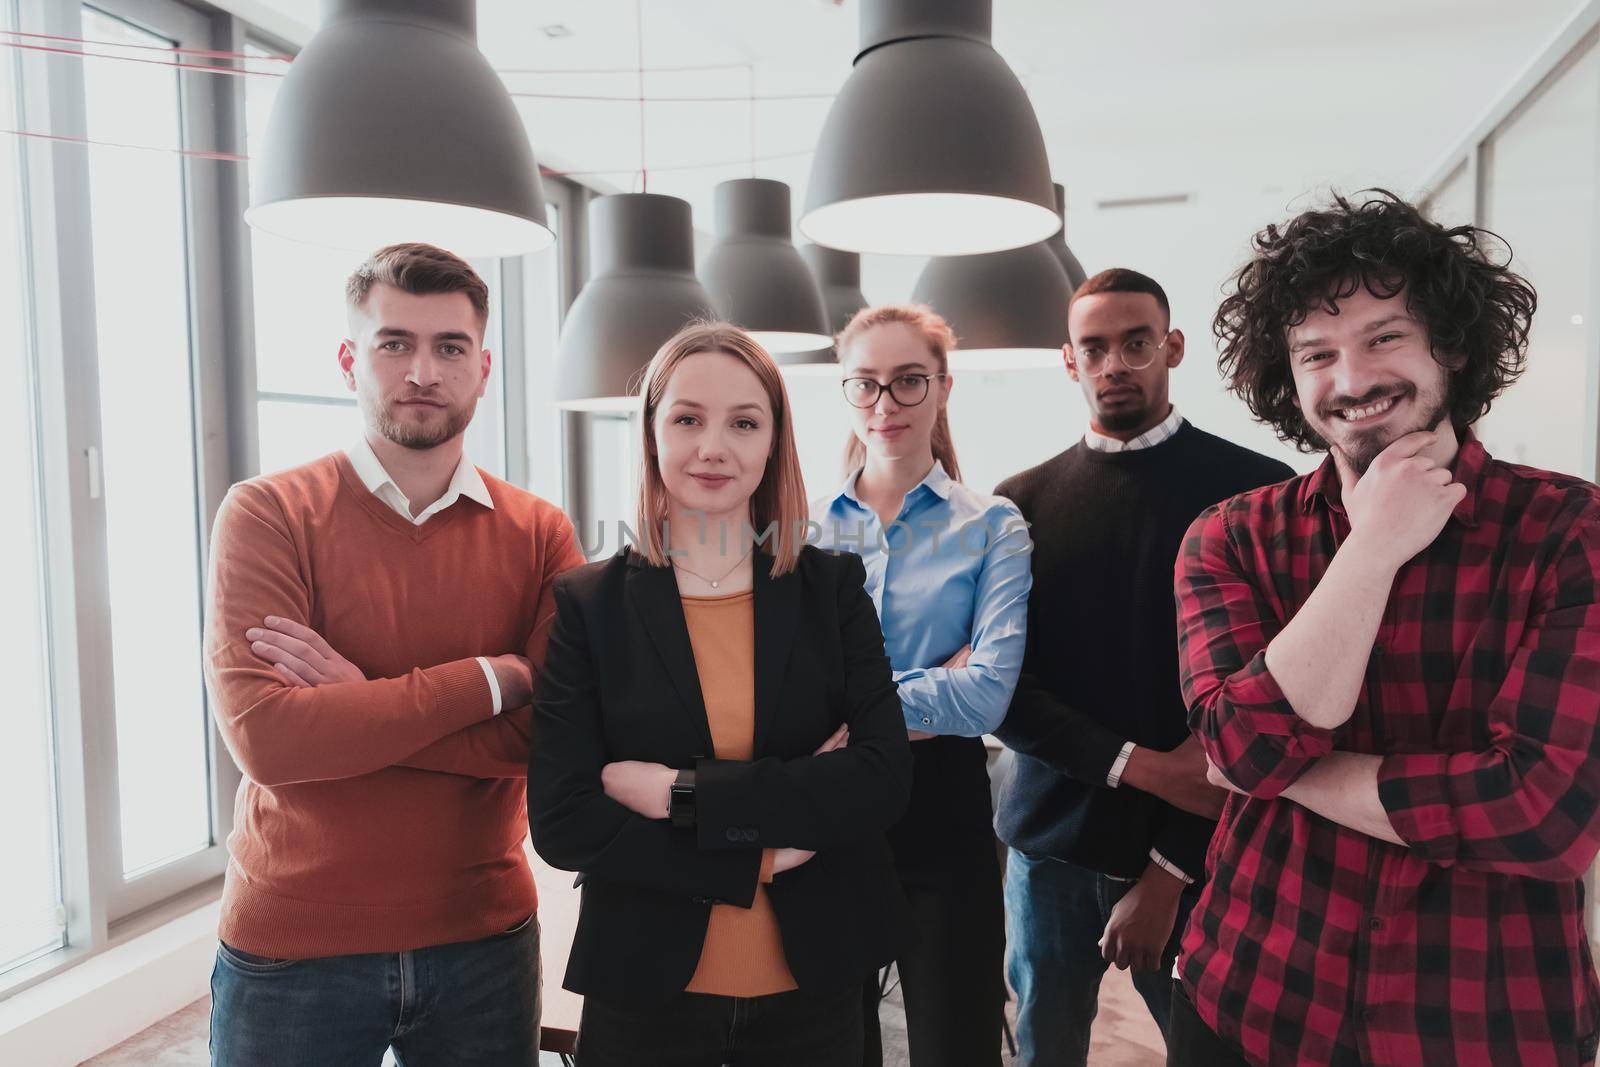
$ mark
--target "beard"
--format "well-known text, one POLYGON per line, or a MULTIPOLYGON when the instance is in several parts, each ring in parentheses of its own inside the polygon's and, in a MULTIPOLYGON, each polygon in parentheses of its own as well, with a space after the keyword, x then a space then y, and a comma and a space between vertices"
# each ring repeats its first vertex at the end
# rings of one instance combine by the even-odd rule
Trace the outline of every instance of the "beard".
POLYGON ((1147 417, 1149 408, 1142 406, 1133 408, 1125 408, 1114 411, 1101 411, 1097 420, 1101 427, 1107 431, 1117 433, 1130 431, 1141 425, 1147 417))
POLYGON ((371 403, 363 399, 361 406, 369 421, 384 438, 402 447, 415 450, 426 450, 434 448, 456 437, 464 431, 472 419, 476 404, 475 397, 464 405, 442 407, 443 419, 426 418, 422 422, 401 413, 398 406, 401 398, 392 398, 371 403))
POLYGON ((1448 379, 1444 379, 1440 386, 1423 394, 1413 385, 1375 389, 1362 398, 1332 397, 1319 413, 1330 426, 1338 426, 1342 422, 1336 410, 1343 407, 1359 407, 1393 397, 1416 399, 1417 417, 1413 425, 1374 428, 1370 430, 1353 430, 1330 445, 1342 453, 1357 477, 1363 475, 1380 454, 1398 439, 1414 432, 1436 429, 1448 416, 1450 400, 1448 379))

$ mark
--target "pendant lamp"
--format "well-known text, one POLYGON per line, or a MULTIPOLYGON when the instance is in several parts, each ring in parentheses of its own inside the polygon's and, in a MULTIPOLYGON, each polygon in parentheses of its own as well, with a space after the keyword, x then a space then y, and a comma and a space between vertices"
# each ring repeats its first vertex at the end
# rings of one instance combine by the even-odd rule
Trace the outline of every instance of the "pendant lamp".
POLYGON ((860 309, 866 307, 868 303, 860 288, 860 254, 807 243, 800 250, 821 290, 830 332, 836 335, 860 309))
MULTIPOLYGON (((805 243, 799 250, 821 290, 830 332, 836 335, 867 302, 860 289, 860 254, 805 243)), ((816 376, 837 377, 839 370, 837 351, 831 345, 808 352, 788 353, 777 357, 786 374, 792 377, 816 376)))
POLYGON ((861 0, 859 51, 852 71, 832 105, 814 154, 800 230, 812 242, 845 250, 894 254, 957 255, 994 251, 1040 242, 1058 227, 1043 136, 1024 88, 991 44, 992 0, 861 0))
POLYGON ((720 317, 749 331, 770 353, 808 352, 827 347, 831 341, 822 295, 814 277, 792 243, 789 186, 770 179, 750 178, 722 182, 714 190, 715 241, 701 265, 700 276, 720 317))
POLYGON ((1058 214, 1062 222, 1061 228, 1045 242, 1061 263, 1067 275, 1071 293, 1075 292, 1087 279, 1087 274, 1076 256, 1066 242, 1065 229, 1065 193, 1063 185, 1056 183, 1054 189, 1058 214))
POLYGON ((642 193, 603 196, 590 201, 587 215, 591 275, 567 312, 558 346, 556 396, 559 406, 572 410, 634 410, 641 373, 661 345, 691 320, 715 317, 711 298, 695 276, 691 207, 686 201, 665 195, 642 193))
POLYGON ((251 226, 273 235, 315 245, 362 251, 401 241, 427 241, 465 257, 514 256, 550 245, 540 178, 524 125, 505 87, 477 47, 476 0, 323 0, 323 26, 289 66, 274 103, 253 177, 253 202, 245 217, 251 226))
POLYGON ((952 366, 961 369, 1022 369, 1059 366, 1067 336, 1067 314, 1072 290, 1065 270, 1047 243, 1042 241, 1024 247, 979 255, 935 258, 926 266, 915 287, 912 301, 929 305, 948 321, 958 338, 957 350, 952 353, 952 366))

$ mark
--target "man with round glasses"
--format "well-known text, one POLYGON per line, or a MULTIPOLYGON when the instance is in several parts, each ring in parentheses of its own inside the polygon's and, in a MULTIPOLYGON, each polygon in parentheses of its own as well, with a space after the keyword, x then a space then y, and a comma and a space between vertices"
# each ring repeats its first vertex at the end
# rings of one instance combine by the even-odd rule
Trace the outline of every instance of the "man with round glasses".
POLYGON ((1085 438, 1055 457, 1002 483, 995 491, 1015 502, 1031 526, 1033 587, 1022 676, 998 736, 1015 752, 1015 766, 1000 795, 995 828, 1010 849, 1005 885, 1008 977, 1018 997, 1019 1066, 1085 1065, 1101 977, 1110 963, 1127 970, 1164 1033, 1168 1023, 1173 961, 1204 870, 1205 852, 1225 797, 1207 782, 1205 754, 1189 734, 1179 681, 1171 577, 1184 534, 1195 517, 1220 499, 1292 476, 1289 467, 1203 432, 1182 418, 1169 400, 1169 374, 1184 358, 1184 335, 1171 327, 1169 303, 1160 285, 1143 274, 1121 268, 1100 272, 1078 288, 1070 306, 1063 352, 1067 375, 1082 388, 1091 424, 1085 438))

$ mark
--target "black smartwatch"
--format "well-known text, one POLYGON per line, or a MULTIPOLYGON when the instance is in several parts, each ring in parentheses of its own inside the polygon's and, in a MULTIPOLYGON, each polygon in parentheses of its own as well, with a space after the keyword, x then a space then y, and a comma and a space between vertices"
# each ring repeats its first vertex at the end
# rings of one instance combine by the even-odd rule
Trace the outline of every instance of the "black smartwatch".
POLYGON ((692 828, 696 822, 695 783, 695 769, 682 769, 669 789, 669 818, 673 826, 683 828, 692 828))

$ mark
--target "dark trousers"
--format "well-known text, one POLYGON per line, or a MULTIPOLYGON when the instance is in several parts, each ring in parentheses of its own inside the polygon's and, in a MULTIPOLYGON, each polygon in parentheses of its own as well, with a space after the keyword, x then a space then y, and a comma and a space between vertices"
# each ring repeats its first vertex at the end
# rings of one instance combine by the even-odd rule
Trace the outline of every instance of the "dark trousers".
MULTIPOLYGON (((1003 975, 1005 938, 1000 871, 983 745, 977 738, 943 737, 916 742, 912 800, 907 814, 889 835, 914 927, 912 941, 895 962, 906 1014, 910 1067, 999 1067, 1006 995, 1003 975)), ((870 1067, 882 1063, 877 981, 871 981, 863 991, 865 1034, 862 1063, 870 1067)))
POLYGON ((819 993, 798 990, 747 999, 683 992, 662 1006, 643 1009, 617 1006, 588 995, 584 1000, 577 1054, 578 1067, 858 1067, 862 1040, 861 1005, 856 986, 819 993))
POLYGON ((1199 1016, 1192 1002, 1179 981, 1173 979, 1170 1000, 1170 1020, 1167 1035, 1167 1067, 1250 1067, 1240 1052, 1214 1032, 1199 1016))
POLYGON ((486 1067, 535 1067, 539 1055, 539 942, 537 921, 532 918, 514 929, 486 939, 395 953, 349 955, 301 960, 262 957, 220 945, 213 970, 210 1050, 212 1067, 378 1067, 391 1046, 401 1067, 431 1067, 469 1063, 486 1067))

